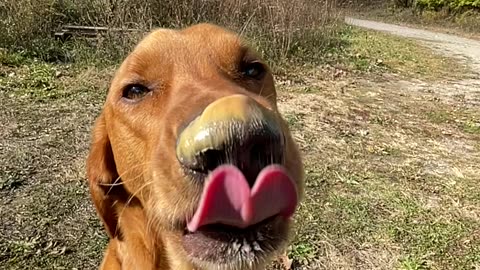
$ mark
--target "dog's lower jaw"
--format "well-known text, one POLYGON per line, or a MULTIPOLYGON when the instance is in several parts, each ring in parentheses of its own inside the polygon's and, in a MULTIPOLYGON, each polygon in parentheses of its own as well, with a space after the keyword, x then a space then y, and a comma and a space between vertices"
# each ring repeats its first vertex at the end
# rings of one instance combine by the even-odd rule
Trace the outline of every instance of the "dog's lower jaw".
POLYGON ((242 267, 241 265, 222 265, 207 263, 200 263, 197 265, 202 265, 198 268, 193 268, 196 270, 265 270, 266 268, 265 263, 257 264, 249 266, 242 267))
POLYGON ((197 262, 193 264, 193 268, 186 268, 184 269, 193 270, 265 270, 266 268, 266 263, 262 262, 263 263, 247 264, 234 264, 236 263, 229 264, 223 265, 225 264, 220 264, 205 262, 197 262))
POLYGON ((265 270, 267 262, 274 257, 274 254, 268 257, 266 257, 260 262, 258 262, 254 265, 247 265, 244 263, 235 263, 235 262, 224 264, 220 264, 207 262, 194 259, 189 257, 183 249, 179 241, 177 241, 182 236, 175 233, 169 232, 171 233, 162 233, 164 245, 165 258, 168 258, 168 268, 163 268, 161 269, 198 270, 265 270))
POLYGON ((122 236, 122 240, 115 238, 110 240, 104 255, 104 259, 100 268, 102 270, 129 270, 133 269, 152 270, 218 270, 261 270, 265 269, 265 264, 271 257, 266 257, 259 261, 254 265, 244 261, 219 263, 202 261, 190 258, 184 250, 181 244, 182 232, 163 230, 160 232, 137 230, 136 233, 131 233, 122 236), (154 236, 158 237, 156 241, 151 241, 154 236), (155 247, 153 243, 162 243, 155 247))
POLYGON ((163 237, 166 258, 168 258, 169 268, 167 269, 192 270, 198 270, 187 260, 185 260, 186 256, 187 256, 179 244, 178 245, 181 236, 179 234, 169 233, 167 232, 163 234, 164 238, 163 237), (172 239, 178 240, 173 242, 172 239))
POLYGON ((131 269, 154 270, 204 270, 265 270, 265 264, 256 265, 249 268, 243 268, 239 266, 232 265, 228 266, 200 262, 196 265, 187 261, 182 253, 174 244, 165 243, 165 250, 156 254, 152 253, 152 260, 135 261, 131 255, 125 249, 124 243, 122 243, 116 239, 111 239, 105 252, 104 257, 99 269, 102 270, 127 270, 131 269), (160 262, 154 263, 155 259, 160 259, 160 262))

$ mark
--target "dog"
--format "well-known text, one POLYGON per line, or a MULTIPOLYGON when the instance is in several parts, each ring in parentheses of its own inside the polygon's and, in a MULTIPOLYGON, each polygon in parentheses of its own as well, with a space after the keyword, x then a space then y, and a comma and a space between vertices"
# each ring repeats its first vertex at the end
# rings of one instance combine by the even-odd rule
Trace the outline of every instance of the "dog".
POLYGON ((91 143, 86 165, 91 199, 109 237, 109 241, 99 268, 104 270, 125 269, 223 269, 228 270, 263 269, 287 246, 292 230, 292 217, 304 194, 304 171, 302 157, 285 120, 277 109, 277 96, 271 69, 241 36, 230 30, 213 24, 201 23, 181 29, 156 29, 146 35, 123 61, 112 79, 104 105, 93 126, 91 143))

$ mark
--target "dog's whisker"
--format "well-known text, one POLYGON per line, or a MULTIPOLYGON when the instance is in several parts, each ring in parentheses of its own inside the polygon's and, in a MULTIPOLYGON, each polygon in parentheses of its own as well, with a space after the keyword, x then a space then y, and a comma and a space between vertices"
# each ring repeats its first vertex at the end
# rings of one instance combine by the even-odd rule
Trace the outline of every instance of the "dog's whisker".
MULTIPOLYGON (((133 199, 134 195, 130 196, 126 203, 123 206, 122 211, 118 217, 118 224, 119 226, 116 227, 115 235, 117 235, 119 232, 120 222, 121 224, 121 218, 126 208, 129 204, 132 199, 133 199)), ((136 177, 131 180, 135 180, 143 176, 144 172, 143 172, 136 177)), ((117 204, 118 202, 119 201, 115 201, 114 204, 117 204)), ((111 191, 111 188, 110 189, 111 191)))
MULTIPOLYGON (((261 95, 262 97, 263 91, 265 88, 265 83, 262 83, 259 93, 260 97, 261 95)), ((270 97, 266 97, 267 99, 270 97)))
POLYGON ((154 180, 151 180, 142 185, 139 189, 129 196, 128 200, 126 202, 123 206, 123 208, 119 216, 118 220, 119 224, 120 224, 122 217, 125 211, 129 205, 136 196, 138 194, 144 189, 154 182, 154 180))
MULTIPOLYGON (((120 181, 122 178, 122 177, 129 173, 133 170, 139 167, 147 165, 154 162, 150 161, 147 161, 149 162, 146 162, 132 166, 122 174, 117 177, 111 184, 107 183, 101 183, 98 185, 102 186, 111 187, 123 185, 128 181, 124 181, 120 182, 120 181)), ((131 181, 133 180, 128 180, 131 181)))
POLYGON ((121 186, 128 182, 133 181, 135 181, 143 175, 145 173, 142 173, 136 176, 136 177, 129 180, 125 181, 122 180, 122 176, 123 176, 135 169, 141 166, 144 166, 150 163, 153 163, 150 161, 148 162, 146 162, 136 165, 133 166, 125 172, 120 176, 117 177, 115 181, 111 184, 107 184, 101 183, 100 186, 104 186, 109 187, 108 191, 106 192, 107 196, 111 192, 113 188, 117 186, 121 186))

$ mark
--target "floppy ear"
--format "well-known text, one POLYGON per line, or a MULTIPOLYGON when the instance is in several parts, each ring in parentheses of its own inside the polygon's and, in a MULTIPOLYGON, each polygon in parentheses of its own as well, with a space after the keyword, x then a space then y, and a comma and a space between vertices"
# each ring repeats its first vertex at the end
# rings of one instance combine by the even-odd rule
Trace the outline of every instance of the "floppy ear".
POLYGON ((113 184, 117 180, 119 176, 117 172, 113 154, 109 138, 106 129, 105 117, 101 114, 95 123, 92 134, 92 141, 90 151, 87 160, 87 176, 89 183, 90 194, 96 208, 97 212, 101 219, 110 238, 116 237, 119 233, 117 230, 118 217, 114 205, 118 195, 113 184))

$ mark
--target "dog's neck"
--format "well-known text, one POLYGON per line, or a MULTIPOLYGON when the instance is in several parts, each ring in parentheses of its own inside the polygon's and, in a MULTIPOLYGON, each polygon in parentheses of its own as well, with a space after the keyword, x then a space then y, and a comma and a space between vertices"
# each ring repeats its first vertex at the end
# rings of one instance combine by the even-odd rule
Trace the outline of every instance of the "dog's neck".
POLYGON ((167 239, 174 239, 174 236, 168 234, 170 233, 152 231, 148 226, 147 218, 143 208, 139 205, 134 207, 130 206, 124 208, 117 205, 118 209, 123 209, 119 214, 118 212, 120 233, 111 241, 112 248, 115 252, 115 256, 122 267, 118 269, 136 269, 155 270, 159 269, 166 270, 197 270, 194 266, 186 262, 184 255, 179 250, 179 248, 170 243, 167 239))

